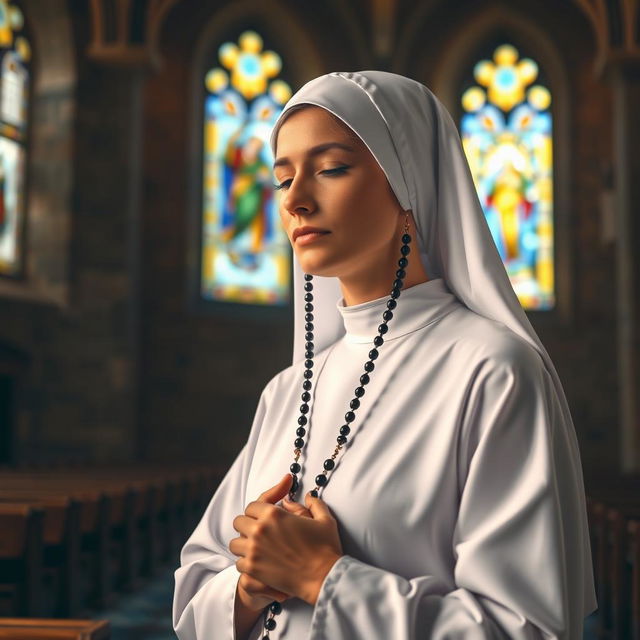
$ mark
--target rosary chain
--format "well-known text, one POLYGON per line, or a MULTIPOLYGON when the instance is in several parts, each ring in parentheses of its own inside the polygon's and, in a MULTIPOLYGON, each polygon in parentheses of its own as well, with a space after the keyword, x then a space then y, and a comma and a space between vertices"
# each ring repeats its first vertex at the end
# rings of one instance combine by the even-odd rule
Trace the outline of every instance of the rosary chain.
MULTIPOLYGON (((365 373, 360 377, 360 384, 355 391, 355 397, 350 404, 350 410, 345 415, 346 424, 340 427, 340 434, 337 438, 337 444, 331 457, 325 460, 323 472, 315 477, 316 486, 309 494, 318 498, 318 491, 328 483, 328 474, 335 466, 335 459, 346 443, 351 429, 349 425, 355 418, 355 412, 360 404, 359 398, 365 394, 365 387, 370 381, 369 373, 375 368, 374 360, 379 356, 378 349, 385 342, 382 336, 388 332, 387 324, 392 318, 406 273, 408 262, 407 256, 410 252, 409 218, 406 212, 402 239, 401 254, 390 298, 387 303, 387 309, 383 314, 383 321, 378 328, 378 335, 373 339, 374 348, 369 353, 369 359, 364 366, 365 373)), ((301 466, 298 462, 305 444, 303 438, 306 434, 307 414, 309 410, 308 402, 311 398, 314 347, 313 342, 313 287, 311 274, 304 274, 305 297, 305 366, 302 398, 303 402, 300 408, 300 415, 296 432, 297 437, 294 443, 294 460, 289 469, 294 476, 289 496, 292 501, 299 487, 298 474, 301 470, 301 466)), ((264 624, 265 634, 261 640, 269 640, 269 632, 276 628, 275 616, 282 611, 282 604, 274 600, 265 610, 265 619, 264 624)))

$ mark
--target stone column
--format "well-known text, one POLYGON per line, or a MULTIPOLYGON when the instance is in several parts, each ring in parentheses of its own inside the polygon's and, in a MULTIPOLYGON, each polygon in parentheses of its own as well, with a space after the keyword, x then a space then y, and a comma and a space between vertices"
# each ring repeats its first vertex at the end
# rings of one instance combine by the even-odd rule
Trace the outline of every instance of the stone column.
POLYGON ((640 59, 611 63, 607 75, 614 91, 614 111, 613 115, 615 196, 617 215, 617 344, 619 381, 620 425, 620 450, 621 472, 628 473, 640 471, 640 206, 640 59))

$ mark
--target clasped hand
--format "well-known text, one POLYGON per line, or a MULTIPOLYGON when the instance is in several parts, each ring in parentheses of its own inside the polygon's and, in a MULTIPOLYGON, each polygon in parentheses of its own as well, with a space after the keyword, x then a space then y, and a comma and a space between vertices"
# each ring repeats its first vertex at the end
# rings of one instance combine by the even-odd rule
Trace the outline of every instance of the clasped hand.
POLYGON ((236 517, 232 527, 242 535, 229 541, 229 550, 239 557, 235 565, 241 574, 237 588, 245 592, 245 601, 251 602, 256 610, 263 608, 275 599, 281 602, 292 596, 299 597, 314 606, 323 581, 333 565, 343 554, 337 523, 326 504, 319 498, 313 498, 308 492, 305 498, 306 508, 295 502, 282 501, 282 507, 274 504, 287 495, 292 481, 292 474, 287 474, 278 484, 263 493, 246 507, 244 514, 236 517))

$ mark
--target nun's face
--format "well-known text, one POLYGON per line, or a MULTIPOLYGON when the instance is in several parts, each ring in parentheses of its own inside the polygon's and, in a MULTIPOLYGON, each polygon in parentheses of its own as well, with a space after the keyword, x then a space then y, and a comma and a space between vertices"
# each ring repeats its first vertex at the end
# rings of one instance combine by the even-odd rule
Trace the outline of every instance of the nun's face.
POLYGON ((276 160, 273 172, 281 190, 279 213, 282 223, 304 272, 318 275, 339 277, 343 285, 350 282, 357 288, 378 280, 384 283, 385 292, 393 280, 394 266, 398 258, 404 215, 382 169, 362 141, 344 124, 335 120, 326 110, 313 106, 292 113, 283 123, 278 131, 276 160), (320 233, 304 233, 306 227, 316 228, 320 233))

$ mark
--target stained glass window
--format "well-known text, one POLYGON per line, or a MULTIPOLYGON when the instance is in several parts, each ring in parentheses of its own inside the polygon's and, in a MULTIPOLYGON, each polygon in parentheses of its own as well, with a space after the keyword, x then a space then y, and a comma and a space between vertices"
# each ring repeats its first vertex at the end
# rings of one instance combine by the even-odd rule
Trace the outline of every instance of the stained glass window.
POLYGON ((539 70, 535 60, 521 57, 516 47, 503 43, 494 50, 492 60, 479 60, 472 71, 476 84, 465 89, 461 99, 463 111, 460 128, 463 145, 490 230, 520 303, 527 310, 549 310, 555 305, 554 275, 553 174, 551 97, 549 89, 538 82, 539 70))
POLYGON ((0 207, 0 275, 9 276, 19 275, 24 261, 23 242, 26 157, 25 147, 28 119, 28 95, 31 53, 28 40, 21 34, 24 24, 23 14, 19 8, 6 0, 0 0, 0 207))
POLYGON ((200 292, 203 299, 241 303, 279 305, 288 303, 291 253, 289 241, 279 219, 277 198, 274 194, 273 158, 269 144, 269 135, 275 120, 292 93, 288 84, 278 77, 283 66, 280 57, 273 51, 264 51, 262 37, 254 31, 244 31, 236 42, 224 42, 217 51, 218 65, 208 70, 205 76, 202 238, 200 292))

